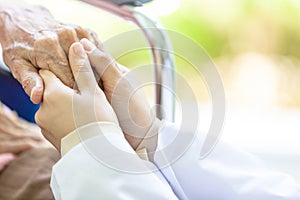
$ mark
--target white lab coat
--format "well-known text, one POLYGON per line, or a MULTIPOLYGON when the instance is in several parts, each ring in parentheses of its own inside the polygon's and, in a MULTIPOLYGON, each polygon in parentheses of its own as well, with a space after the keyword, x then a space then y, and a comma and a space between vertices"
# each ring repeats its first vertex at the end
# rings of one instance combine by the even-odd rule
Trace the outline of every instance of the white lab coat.
MULTIPOLYGON (((216 146, 210 155, 204 159, 199 159, 201 139, 197 137, 185 153, 169 165, 165 167, 165 162, 172 155, 164 154, 164 160, 158 155, 154 155, 154 163, 140 159, 126 141, 120 129, 111 123, 92 123, 78 129, 62 140, 62 149, 63 157, 53 168, 51 183, 52 190, 56 199, 70 200, 83 199, 91 200, 96 199, 187 199, 220 200, 300 200, 300 188, 292 178, 284 174, 268 170, 259 160, 249 154, 237 150, 220 142, 216 146), (156 169, 164 167, 156 171, 144 173, 134 173, 132 169, 137 169, 138 172, 149 169, 156 169), (120 150, 127 153, 118 153, 120 150)), ((169 123, 159 131, 158 144, 158 151, 170 143, 172 133, 177 132, 175 126, 169 123)))

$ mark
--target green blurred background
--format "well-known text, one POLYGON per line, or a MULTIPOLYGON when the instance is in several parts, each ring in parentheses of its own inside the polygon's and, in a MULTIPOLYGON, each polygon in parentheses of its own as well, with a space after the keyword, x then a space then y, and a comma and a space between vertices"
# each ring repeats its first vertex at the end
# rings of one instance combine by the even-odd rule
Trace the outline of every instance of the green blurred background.
POLYGON ((177 11, 167 16, 161 17, 162 21, 166 27, 180 32, 194 39, 206 49, 213 58, 222 56, 236 55, 234 54, 251 51, 267 54, 275 54, 291 56, 299 58, 300 54, 299 48, 300 44, 300 27, 297 20, 300 19, 300 3, 296 0, 181 0, 181 6, 177 11))
MULTIPOLYGON (((158 18, 167 29, 180 33, 194 40, 206 50, 216 64, 224 83, 228 104, 233 105, 271 109, 279 107, 288 107, 296 108, 300 107, 300 94, 297 89, 300 84, 300 27, 297 22, 300 17, 300 1, 296 0, 156 0, 145 7, 151 14, 159 14, 158 18)), ((78 24, 95 30, 103 42, 116 35, 137 28, 133 25, 96 8, 75 0, 54 1, 38 0, 27 0, 31 2, 44 5, 49 8, 56 18, 62 21, 78 24)), ((192 67, 185 63, 177 57, 177 71, 189 80, 200 102, 209 102, 209 94, 201 77, 196 75, 192 67)), ((151 58, 149 53, 140 51, 118 58, 119 62, 131 68, 140 65, 151 58)))
POLYGON ((258 107, 300 107, 300 94, 299 90, 300 80, 300 75, 299 71, 300 65, 300 28, 298 21, 300 18, 300 1, 294 0, 181 0, 181 6, 173 13, 169 15, 160 17, 166 28, 177 31, 196 40, 205 49, 215 62, 220 72, 223 79, 229 103, 258 107))

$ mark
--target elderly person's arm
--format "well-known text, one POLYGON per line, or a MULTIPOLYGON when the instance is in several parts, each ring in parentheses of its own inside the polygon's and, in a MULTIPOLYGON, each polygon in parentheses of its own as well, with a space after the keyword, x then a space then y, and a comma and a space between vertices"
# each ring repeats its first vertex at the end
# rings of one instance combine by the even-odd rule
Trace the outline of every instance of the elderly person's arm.
POLYGON ((0 172, 4 168, 6 164, 10 163, 18 154, 33 148, 44 148, 42 147, 48 148, 52 146, 45 140, 40 131, 39 127, 24 120, 19 117, 16 113, 11 110, 6 106, 0 102, 0 172))
POLYGON ((30 96, 33 103, 41 103, 44 88, 43 83, 38 73, 38 69, 48 69, 61 79, 63 83, 71 87, 73 86, 74 79, 71 73, 67 56, 70 45, 82 38, 87 38, 92 41, 97 46, 101 46, 95 33, 89 30, 84 29, 78 26, 57 22, 47 9, 41 6, 31 5, 25 3, 19 0, 14 0, 8 1, 0 0, 0 41, 3 51, 3 58, 5 63, 10 69, 13 75, 22 85, 27 94, 30 96))
POLYGON ((13 153, 17 154, 32 148, 39 147, 49 147, 51 146, 44 138, 41 133, 40 128, 36 125, 28 122, 19 117, 16 112, 13 111, 5 105, 0 102, 0 122, 1 120, 0 127, 0 154, 5 153, 13 153))

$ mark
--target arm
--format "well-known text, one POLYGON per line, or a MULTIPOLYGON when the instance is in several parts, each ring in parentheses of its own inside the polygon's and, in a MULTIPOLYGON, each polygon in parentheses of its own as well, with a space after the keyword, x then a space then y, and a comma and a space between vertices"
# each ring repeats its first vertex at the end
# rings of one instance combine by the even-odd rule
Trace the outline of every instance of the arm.
POLYGON ((134 75, 105 56, 105 53, 98 49, 91 43, 84 39, 80 41, 88 52, 90 61, 100 76, 103 83, 104 91, 106 95, 117 115, 122 129, 125 133, 126 139, 134 149, 146 148, 148 152, 148 156, 152 161, 154 153, 154 162, 164 176, 167 180, 176 195, 181 199, 221 199, 236 200, 261 199, 265 200, 272 199, 299 199, 300 193, 298 185, 286 175, 270 171, 254 157, 248 154, 232 148, 220 142, 210 156, 202 160, 199 159, 202 142, 198 135, 194 141, 195 133, 191 133, 187 131, 180 131, 179 140, 175 142, 173 140, 178 132, 174 125, 167 123, 159 129, 161 122, 153 117, 143 95, 136 92, 141 86, 138 82, 134 80, 134 75), (157 138, 158 129, 159 133, 157 138))
POLYGON ((138 80, 134 71, 131 71, 125 67, 117 63, 102 49, 97 48, 93 43, 86 39, 80 41, 88 55, 90 63, 94 67, 95 71, 101 79, 103 90, 107 98, 115 112, 126 139, 134 150, 139 151, 146 148, 148 153, 148 157, 151 161, 153 157, 153 152, 155 152, 157 140, 158 122, 159 121, 151 109, 141 88, 145 87, 138 80))
POLYGON ((13 75, 22 85, 27 94, 30 96, 33 103, 39 103, 41 102, 44 89, 42 80, 38 73, 38 69, 47 69, 51 71, 65 84, 70 87, 73 87, 74 79, 72 75, 67 57, 70 45, 82 38, 89 38, 95 45, 100 46, 100 43, 95 33, 77 26, 56 21, 49 11, 45 7, 27 4, 20 0, 9 0, 11 1, 0 0, 0 41, 3 51, 3 59, 5 63, 10 69, 13 75))
POLYGON ((67 87, 52 73, 48 71, 42 71, 40 72, 45 84, 45 90, 42 104, 36 115, 36 121, 42 129, 44 136, 59 150, 64 154, 63 158, 54 166, 51 182, 51 186, 54 194, 57 199, 140 199, 146 197, 152 199, 177 199, 170 187, 163 180, 159 174, 155 174, 151 171, 156 169, 154 165, 146 161, 141 160, 126 141, 120 128, 119 128, 117 119, 104 94, 98 86, 87 57, 82 47, 79 43, 74 43, 70 48, 69 57, 72 72, 75 78, 77 89, 74 90, 67 87))
POLYGON ((45 140, 40 131, 39 127, 24 120, 6 106, 0 102, 0 154, 11 153, 17 155, 23 152, 33 148, 42 147, 50 147, 51 145, 45 140))
POLYGON ((62 150, 72 139, 72 134, 79 135, 84 139, 86 134, 97 135, 84 141, 77 145, 64 155, 60 161, 54 166, 52 174, 51 187, 56 199, 135 199, 165 199, 177 199, 168 184, 157 174, 147 172, 141 174, 127 171, 118 166, 126 165, 140 170, 144 167, 146 172, 150 168, 154 168, 153 164, 141 160, 135 153, 126 141, 123 134, 117 126, 107 123, 100 122, 87 125, 76 130, 76 133, 72 133, 62 140, 62 150), (106 159, 100 159, 102 156, 93 151, 89 147, 96 143, 98 151, 103 152, 107 155, 106 159), (115 144, 117 144, 119 149, 131 154, 115 151, 115 144), (112 159, 118 159, 117 163, 111 164, 112 159), (107 132, 101 130, 102 134, 99 133, 99 129, 106 129, 107 132), (105 142, 109 140, 111 144, 105 142))
MULTIPOLYGON (((293 200, 300 199, 300 186, 289 176, 279 172, 269 170, 259 159, 249 154, 233 148, 220 141, 210 155, 204 159, 199 159, 202 142, 198 134, 192 144, 184 154, 178 157, 178 159, 168 167, 161 170, 167 179, 173 183, 172 188, 179 197, 181 190, 190 199, 197 199, 197 197, 206 197, 206 199, 239 200, 243 199, 256 200, 293 200)), ((161 158, 174 158, 174 155, 171 155, 172 149, 165 151, 165 147, 179 131, 173 124, 169 123, 160 129, 158 144, 158 152, 155 156, 155 163, 161 167, 167 163, 161 158)), ((187 135, 186 139, 190 139, 187 135)), ((178 145, 174 145, 174 149, 178 145)))

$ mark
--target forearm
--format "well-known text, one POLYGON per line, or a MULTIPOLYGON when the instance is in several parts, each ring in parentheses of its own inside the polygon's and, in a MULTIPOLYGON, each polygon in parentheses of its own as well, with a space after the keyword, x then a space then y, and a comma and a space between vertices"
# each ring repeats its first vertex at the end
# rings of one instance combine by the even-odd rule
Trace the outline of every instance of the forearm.
POLYGON ((22 1, 13 0, 11 1, 0 2, 0 31, 1 33, 0 42, 5 44, 3 45, 8 45, 12 43, 10 40, 16 41, 17 43, 30 44, 34 41, 34 35, 38 33, 42 30, 47 28, 49 30, 56 27, 50 25, 53 24, 53 17, 49 11, 44 7, 36 5, 26 3, 22 1))

